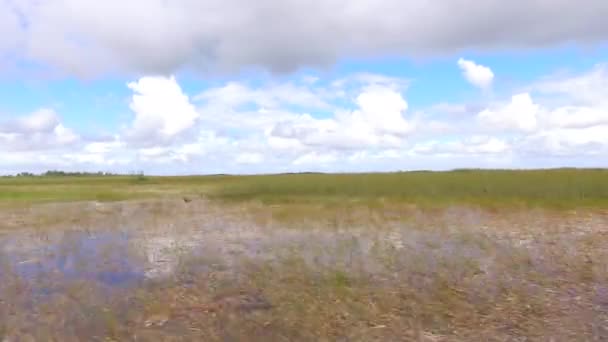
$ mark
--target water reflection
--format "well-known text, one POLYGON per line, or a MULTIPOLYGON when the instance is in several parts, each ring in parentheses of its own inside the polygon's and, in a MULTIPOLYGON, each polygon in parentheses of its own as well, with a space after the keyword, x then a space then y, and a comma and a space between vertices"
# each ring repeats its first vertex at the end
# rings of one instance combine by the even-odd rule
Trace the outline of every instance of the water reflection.
MULTIPOLYGON (((197 272, 205 272, 205 264, 219 264, 227 271, 237 273, 241 267, 246 267, 246 261, 269 263, 295 255, 312 266, 334 266, 347 267, 352 264, 371 270, 379 267, 374 259, 369 256, 377 242, 369 236, 351 232, 339 232, 315 231, 240 229, 228 229, 176 231, 171 229, 152 231, 111 230, 91 232, 75 230, 50 234, 14 233, 8 237, 0 238, 0 257, 4 266, 0 272, 0 278, 9 271, 20 278, 33 284, 52 279, 62 282, 87 281, 103 286, 114 287, 135 286, 148 279, 162 279, 172 276, 185 260, 197 260, 196 267, 197 272)), ((390 246, 394 239, 394 234, 384 237, 390 246)))
POLYGON ((0 242, 0 253, 13 274, 25 280, 35 282, 41 278, 59 278, 68 281, 84 280, 97 282, 102 285, 115 286, 123 286, 135 284, 142 280, 145 275, 141 270, 144 260, 133 253, 129 245, 130 238, 128 234, 117 232, 103 232, 92 234, 85 232, 74 231, 59 234, 46 241, 27 235, 17 235, 0 242))

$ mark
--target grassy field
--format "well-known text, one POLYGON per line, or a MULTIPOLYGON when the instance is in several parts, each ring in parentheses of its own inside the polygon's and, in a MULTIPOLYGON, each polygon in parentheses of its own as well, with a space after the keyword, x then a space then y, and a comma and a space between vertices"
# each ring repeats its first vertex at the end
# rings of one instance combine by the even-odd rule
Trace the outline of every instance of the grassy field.
POLYGON ((137 176, 75 177, 20 177, 0 179, 0 202, 78 201, 85 200, 108 201, 176 194, 196 194, 229 201, 261 201, 268 204, 336 202, 355 201, 372 203, 379 200, 386 200, 424 205, 439 206, 454 204, 468 204, 486 206, 522 205, 560 208, 599 207, 608 206, 608 170, 572 169, 556 169, 551 170, 517 171, 489 170, 466 170, 446 172, 416 172, 361 174, 294 174, 251 176, 142 177, 137 176))
POLYGON ((371 174, 312 174, 260 176, 237 178, 220 186, 213 194, 223 199, 244 200, 258 199, 270 203, 278 203, 294 201, 345 200, 363 200, 388 199, 397 201, 427 204, 461 204, 466 203, 484 205, 524 204, 529 205, 572 207, 591 205, 601 206, 608 204, 608 170, 552 170, 530 171, 496 171, 464 170, 447 172, 418 172, 371 174))
POLYGON ((474 170, 372 174, 300 174, 245 176, 150 177, 137 176, 71 177, 0 177, 0 341, 535 341, 608 341, 608 199, 608 170, 492 171, 474 170))
POLYGON ((209 191, 209 184, 222 183, 223 177, 208 176, 204 177, 160 177, 126 176, 87 176, 79 177, 61 176, 57 177, 49 176, 42 177, 6 177, 0 178, 0 203, 8 204, 12 203, 17 205, 30 203, 51 202, 82 201, 98 201, 107 202, 140 198, 149 198, 169 195, 193 193, 203 193, 209 191))

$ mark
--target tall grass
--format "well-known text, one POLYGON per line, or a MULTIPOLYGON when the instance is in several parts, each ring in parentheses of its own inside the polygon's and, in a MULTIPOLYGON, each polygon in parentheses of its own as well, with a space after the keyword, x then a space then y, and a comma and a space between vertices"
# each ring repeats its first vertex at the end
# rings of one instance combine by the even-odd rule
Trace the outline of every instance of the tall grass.
POLYGON ((447 172, 417 172, 358 174, 306 174, 255 176, 235 178, 217 188, 213 194, 217 197, 230 200, 246 200, 257 199, 270 203, 277 203, 295 201, 361 200, 365 201, 381 199, 397 200, 425 204, 470 203, 484 205, 495 205, 515 204, 566 207, 589 206, 602 206, 608 204, 608 170, 574 169, 517 171, 495 170, 463 170, 447 172))
POLYGON ((520 205, 565 208, 608 206, 608 170, 596 169, 552 169, 548 170, 461 170, 446 172, 416 172, 349 174, 295 174, 244 176, 147 177, 143 179, 133 176, 79 177, 32 177, 0 178, 0 202, 103 200, 118 200, 136 197, 151 197, 169 194, 195 193, 222 200, 237 201, 259 200, 265 203, 319 203, 357 201, 372 203, 386 200, 408 202, 424 205, 470 204, 488 206, 520 205))
POLYGON ((21 204, 31 202, 87 201, 91 200, 104 201, 114 201, 148 197, 157 197, 165 194, 188 193, 192 191, 203 192, 206 184, 213 183, 217 178, 212 176, 200 177, 152 177, 135 175, 133 176, 96 176, 82 177, 60 176, 20 177, 8 177, 0 178, 0 204, 5 203, 21 204))

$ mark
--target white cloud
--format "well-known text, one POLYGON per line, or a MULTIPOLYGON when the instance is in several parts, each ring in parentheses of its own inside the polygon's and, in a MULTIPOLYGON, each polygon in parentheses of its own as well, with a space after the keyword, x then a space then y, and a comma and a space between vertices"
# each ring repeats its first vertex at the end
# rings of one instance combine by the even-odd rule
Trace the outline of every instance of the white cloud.
POLYGON ((297 153, 302 151, 307 150, 307 146, 306 146, 296 139, 290 138, 283 138, 279 136, 275 136, 271 130, 267 130, 265 133, 266 140, 271 150, 277 152, 287 151, 290 152, 295 152, 297 153))
POLYGON ((18 46, 18 42, 22 39, 21 32, 19 25, 19 19, 12 5, 9 2, 3 1, 0 4, 0 32, 4 33, 0 37, 0 68, 3 55, 17 48, 18 46))
POLYGON ((509 151, 510 145, 505 141, 495 137, 481 136, 483 137, 473 137, 465 143, 469 145, 466 149, 467 153, 482 154, 499 154, 504 153, 509 151))
POLYGON ((264 158, 264 156, 260 153, 242 153, 236 156, 235 162, 239 164, 258 164, 263 162, 264 158))
POLYGON ((370 125, 378 132, 382 134, 393 134, 399 136, 405 135, 410 132, 412 128, 402 115, 407 110, 408 105, 399 92, 382 86, 373 86, 367 88, 357 97, 356 102, 360 109, 352 113, 350 119, 353 121, 360 121, 370 125))
POLYGON ((297 85, 292 82, 264 84, 256 87, 252 87, 244 82, 229 82, 222 86, 207 89, 195 97, 196 103, 200 106, 196 109, 201 113, 200 124, 206 127, 212 127, 220 133, 230 132, 234 134, 249 134, 253 132, 266 132, 272 129, 277 122, 294 120, 303 115, 294 111, 300 109, 314 111, 326 111, 333 108, 328 101, 331 93, 326 89, 320 86, 313 86, 309 84, 297 85))
POLYGON ((340 59, 394 55, 435 55, 460 52, 473 48, 482 50, 555 46, 568 42, 602 43, 608 36, 608 28, 603 24, 608 14, 608 4, 603 0, 585 0, 583 4, 567 0, 541 1, 518 0, 508 1, 441 0, 417 1, 387 0, 313 0, 309 1, 241 0, 178 0, 174 1, 146 0, 119 1, 115 0, 24 0, 0 2, 1 27, 0 51, 7 50, 13 54, 73 74, 93 75, 120 70, 154 74, 169 74, 184 68, 197 68, 201 70, 234 70, 246 67, 260 67, 275 71, 290 71, 309 66, 327 66, 340 59), (28 25, 21 25, 13 6, 28 25))
POLYGON ((163 156, 171 153, 171 149, 167 147, 152 147, 150 148, 145 148, 141 149, 138 151, 141 157, 145 158, 146 159, 163 156))
MULTIPOLYGON (((225 164, 229 161, 230 156, 237 152, 233 141, 226 137, 218 136, 215 132, 199 128, 198 136, 191 140, 182 141, 178 140, 170 144, 163 144, 149 145, 139 148, 118 141, 105 143, 101 146, 95 147, 99 149, 106 148, 110 145, 113 151, 125 153, 130 151, 135 152, 132 160, 136 160, 148 163, 152 166, 156 166, 164 164, 169 166, 177 162, 185 164, 193 163, 207 156, 220 157, 225 164)), ((89 144, 89 150, 91 149, 89 144)))
POLYGON ((530 93, 516 94, 508 104, 485 110, 478 114, 478 119, 483 125, 504 130, 514 130, 524 134, 515 148, 520 154, 531 154, 535 156, 578 156, 604 154, 608 152, 608 75, 604 65, 598 65, 588 72, 574 76, 546 79, 534 84, 529 88, 536 93, 538 100, 534 101, 530 93))
POLYGON ((445 169, 460 167, 503 167, 550 166, 602 165, 603 155, 608 155, 608 111, 602 94, 607 94, 606 76, 600 67, 575 76, 546 78, 525 88, 525 92, 485 105, 451 103, 411 109, 404 96, 408 81, 385 76, 368 74, 348 75, 339 79, 318 79, 313 82, 280 81, 276 78, 261 84, 250 82, 230 82, 203 91, 197 98, 195 108, 174 78, 145 77, 129 84, 135 93, 130 104, 136 119, 128 127, 105 139, 81 137, 51 109, 44 109, 0 123, 0 170, 40 170, 48 169, 128 171, 143 170, 149 173, 230 173, 319 171, 372 171, 416 168, 445 169), (592 90, 593 95, 578 94, 592 90))
POLYGON ((512 96, 511 101, 505 105, 481 111, 477 116, 480 123, 490 129, 495 129, 509 131, 533 132, 537 127, 537 118, 540 111, 540 107, 534 103, 529 93, 523 93, 512 96))
POLYGON ((458 61, 458 65, 462 71, 463 75, 468 82, 477 87, 486 90, 490 88, 494 79, 494 74, 490 68, 482 65, 477 64, 473 61, 467 60, 460 58, 458 61))
POLYGON ((183 144, 175 148, 176 153, 185 157, 186 159, 197 156, 202 156, 214 152, 220 152, 230 146, 232 143, 229 138, 222 136, 218 136, 215 132, 202 128, 201 128, 195 141, 193 142, 183 144))
POLYGON ((588 72, 578 75, 546 79, 532 85, 530 89, 536 92, 539 98, 549 103, 546 107, 551 107, 546 110, 542 119, 548 127, 559 128, 586 128, 608 124, 608 71, 605 64, 598 64, 588 72))
POLYGON ((514 95, 509 103, 493 106, 480 112, 477 117, 480 122, 487 127, 505 130, 513 130, 530 133, 555 129, 585 129, 608 124, 608 74, 604 65, 595 66, 590 72, 575 76, 542 81, 532 85, 529 90, 536 92, 537 101, 533 100, 531 93, 523 93, 514 95))
POLYGON ((132 82, 127 85, 134 93, 131 100, 130 107, 136 116, 128 135, 133 139, 151 141, 158 139, 162 141, 169 141, 195 125, 199 115, 194 106, 190 102, 189 97, 184 93, 174 77, 143 77, 136 82, 132 82))
POLYGON ((115 139, 111 141, 92 142, 85 145, 83 149, 85 152, 93 154, 106 154, 111 152, 117 149, 124 147, 126 145, 120 141, 119 137, 115 137, 115 139))
POLYGON ((57 142, 62 145, 69 144, 75 142, 79 139, 79 136, 72 131, 71 129, 67 128, 61 124, 58 124, 54 129, 53 133, 54 133, 57 142))
POLYGON ((434 140, 422 142, 415 145, 410 151, 415 155, 426 155, 430 154, 458 156, 459 155, 473 155, 504 154, 510 152, 511 148, 509 143, 499 138, 488 136, 474 136, 469 138, 463 138, 447 140, 434 140))
POLYGON ((176 153, 172 147, 166 147, 156 146, 154 147, 142 148, 137 150, 137 160, 143 162, 149 163, 157 165, 170 165, 176 162, 187 163, 188 159, 185 155, 176 153))
POLYGON ((88 164, 105 165, 103 164, 110 165, 115 164, 110 160, 105 159, 103 155, 99 154, 89 153, 67 153, 60 156, 66 160, 70 163, 77 164, 88 164))
POLYGON ((80 136, 62 124, 60 118, 54 110, 42 108, 28 115, 6 122, 0 122, 0 150, 11 151, 30 151, 54 149, 76 143, 80 140, 80 136))
POLYGON ((319 119, 306 115, 299 116, 291 120, 277 123, 271 131, 271 135, 278 138, 294 140, 306 146, 320 146, 339 149, 362 149, 374 147, 395 147, 402 144, 407 134, 413 130, 413 126, 403 116, 408 107, 407 103, 399 92, 391 87, 374 85, 363 88, 355 100, 358 109, 352 111, 344 110, 338 110, 333 118, 319 119))
POLYGON ((333 163, 337 161, 337 157, 334 153, 330 153, 310 152, 299 157, 292 162, 293 165, 300 166, 316 166, 329 164, 333 163))
POLYGON ((536 155, 569 156, 596 155, 600 155, 605 156, 608 152, 608 125, 600 125, 596 126, 583 128, 561 128, 542 131, 526 137, 521 143, 519 147, 523 153, 531 153, 536 155))
POLYGON ((608 107, 608 65, 604 64, 598 64, 589 71, 579 75, 554 77, 545 79, 532 85, 532 89, 544 95, 558 96, 563 100, 567 100, 567 105, 574 106, 601 106, 605 108, 608 107))
POLYGON ((72 164, 90 164, 100 166, 100 167, 106 165, 113 166, 119 164, 128 164, 131 160, 127 146, 125 142, 121 141, 119 136, 115 136, 112 140, 97 141, 87 142, 82 146, 81 150, 75 149, 61 155, 61 158, 72 164))
POLYGON ((586 128, 595 126, 608 124, 608 107, 604 108, 584 107, 566 106, 564 107, 559 107, 546 114, 546 120, 548 125, 552 127, 565 128, 586 128))
POLYGON ((220 104, 226 107, 233 108, 241 105, 252 104, 269 110, 279 108, 284 105, 292 105, 305 106, 308 108, 319 108, 326 109, 331 107, 323 97, 329 94, 323 94, 317 89, 310 89, 311 83, 304 85, 298 85, 291 82, 272 84, 260 88, 254 89, 243 83, 239 82, 229 82, 225 86, 208 89, 194 98, 197 101, 202 101, 216 105, 220 104))
POLYGON ((25 132, 49 132, 54 130, 59 124, 59 118, 56 112, 51 109, 44 108, 36 111, 27 116, 22 118, 17 121, 19 125, 19 129, 25 132))

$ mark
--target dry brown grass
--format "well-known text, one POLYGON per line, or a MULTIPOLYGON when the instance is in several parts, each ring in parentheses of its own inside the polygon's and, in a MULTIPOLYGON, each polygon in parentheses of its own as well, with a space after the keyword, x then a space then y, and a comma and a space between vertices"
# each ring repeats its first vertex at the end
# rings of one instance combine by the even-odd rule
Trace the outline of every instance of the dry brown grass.
POLYGON ((434 209, 396 203, 374 206, 358 203, 269 206, 255 203, 219 204, 196 198, 187 203, 180 198, 109 203, 51 204, 1 212, 3 227, 0 239, 0 335, 8 340, 39 341, 191 341, 374 341, 593 341, 608 340, 608 215, 596 209, 564 211, 516 209, 502 211, 463 206, 434 209), (119 274, 124 270, 121 259, 127 258, 138 268, 157 267, 156 277, 109 285, 100 281, 98 275, 119 274), (30 263, 58 260, 61 255, 78 262, 71 277, 52 267, 27 274, 23 273, 30 263), (81 241, 97 241, 93 252, 81 241))

